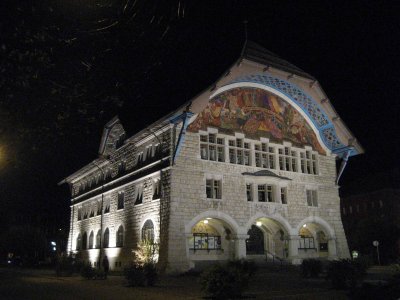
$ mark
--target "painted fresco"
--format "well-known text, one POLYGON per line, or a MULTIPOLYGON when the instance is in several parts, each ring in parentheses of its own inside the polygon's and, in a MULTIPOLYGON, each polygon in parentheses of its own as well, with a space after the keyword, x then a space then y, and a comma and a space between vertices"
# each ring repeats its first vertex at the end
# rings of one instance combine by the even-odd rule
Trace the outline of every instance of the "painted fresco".
POLYGON ((321 154, 325 153, 318 141, 316 135, 302 115, 287 102, 275 95, 265 90, 254 88, 236 88, 223 92, 212 99, 204 110, 197 117, 194 122, 189 125, 188 130, 194 132, 201 130, 207 130, 207 127, 217 127, 222 133, 233 134, 236 132, 242 132, 249 138, 258 139, 261 137, 266 137, 273 141, 281 143, 283 140, 292 142, 292 144, 298 146, 309 145, 321 154))

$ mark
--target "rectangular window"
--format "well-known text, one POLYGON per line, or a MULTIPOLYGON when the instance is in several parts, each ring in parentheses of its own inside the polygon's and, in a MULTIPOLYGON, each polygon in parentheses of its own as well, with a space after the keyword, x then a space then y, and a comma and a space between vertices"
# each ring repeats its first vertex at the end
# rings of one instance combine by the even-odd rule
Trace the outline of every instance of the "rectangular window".
POLYGON ((283 204, 287 204, 287 188, 285 187, 283 188, 281 188, 281 203, 283 204))
POLYGON ((265 186, 267 187, 267 201, 270 202, 274 202, 273 193, 273 187, 270 185, 265 186))
POLYGON ((136 187, 136 191, 137 191, 134 205, 142 204, 143 202, 143 186, 141 185, 137 185, 136 187))
POLYGON ((153 200, 156 199, 162 198, 161 197, 161 181, 162 180, 158 179, 153 182, 153 200))
POLYGON ((209 134, 208 136, 206 135, 200 135, 200 153, 201 159, 215 161, 223 162, 225 161, 224 154, 224 140, 221 138, 217 138, 215 134, 209 134))
POLYGON ((307 205, 310 206, 314 207, 318 207, 317 191, 315 190, 308 190, 306 191, 307 199, 307 205))
POLYGON ((77 214, 78 221, 82 220, 82 208, 78 208, 78 216, 77 214))
POLYGON ((261 202, 265 202, 266 200, 266 186, 264 185, 258 185, 258 201, 261 202))
POLYGON ((118 194, 118 198, 117 209, 120 210, 118 209, 123 209, 124 207, 124 192, 119 192, 118 194))
POLYGON ((256 166, 259 167, 266 168, 275 169, 275 164, 274 162, 275 158, 274 149, 273 147, 269 147, 266 143, 260 143, 262 144, 254 145, 255 155, 256 166))
POLYGON ((193 250, 217 250, 221 249, 221 237, 216 235, 210 235, 207 233, 193 233, 193 250))
POLYGON ((109 213, 110 211, 110 200, 105 200, 104 207, 104 213, 109 213))
POLYGON ((246 189, 247 201, 253 201, 252 192, 252 185, 250 184, 246 184, 246 189))
POLYGON ((222 193, 221 185, 221 181, 219 180, 207 179, 206 182, 206 194, 207 198, 212 199, 221 199, 222 193))

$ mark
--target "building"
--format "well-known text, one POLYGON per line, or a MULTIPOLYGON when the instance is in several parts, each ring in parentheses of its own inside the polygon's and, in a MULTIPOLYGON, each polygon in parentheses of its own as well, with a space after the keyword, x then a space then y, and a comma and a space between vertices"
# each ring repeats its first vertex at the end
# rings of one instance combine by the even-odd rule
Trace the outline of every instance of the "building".
POLYGON ((123 268, 132 258, 132 251, 140 240, 147 239, 159 244, 159 265, 170 271, 186 270, 204 262, 241 258, 280 258, 296 263, 307 257, 334 259, 350 257, 340 215, 340 204, 337 181, 336 160, 363 153, 363 149, 339 117, 316 79, 300 69, 254 43, 247 42, 239 58, 214 85, 179 108, 131 137, 127 137, 119 118, 114 118, 104 128, 98 158, 64 180, 71 188, 71 218, 68 251, 79 254, 83 259, 95 265, 103 255, 107 255, 112 269, 123 268))
POLYGON ((400 176, 398 168, 376 174, 363 176, 358 182, 353 183, 353 185, 359 186, 359 191, 355 188, 351 195, 347 195, 341 198, 341 211, 342 219, 350 251, 356 251, 361 255, 369 255, 378 263, 376 254, 377 252, 372 242, 376 240, 379 242, 380 252, 380 261, 383 263, 393 262, 400 257, 400 197, 399 180, 400 176))

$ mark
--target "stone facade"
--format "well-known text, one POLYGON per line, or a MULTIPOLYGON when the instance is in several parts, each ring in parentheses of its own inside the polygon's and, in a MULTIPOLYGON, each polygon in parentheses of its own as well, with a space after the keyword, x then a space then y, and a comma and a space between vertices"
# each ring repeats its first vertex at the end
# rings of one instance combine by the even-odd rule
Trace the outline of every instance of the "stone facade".
POLYGON ((67 249, 94 265, 106 254, 112 269, 124 268, 133 258, 132 251, 142 239, 154 236, 153 242, 159 244, 159 265, 170 272, 187 270, 207 262, 237 258, 286 260, 296 263, 307 257, 330 259, 350 257, 341 219, 337 180, 336 159, 362 153, 362 149, 338 116, 315 79, 291 65, 286 64, 280 68, 278 62, 271 68, 264 55, 256 61, 247 48, 244 55, 212 88, 198 96, 185 106, 128 139, 121 123, 116 117, 105 126, 99 153, 99 158, 64 180, 71 186, 71 227, 67 249))

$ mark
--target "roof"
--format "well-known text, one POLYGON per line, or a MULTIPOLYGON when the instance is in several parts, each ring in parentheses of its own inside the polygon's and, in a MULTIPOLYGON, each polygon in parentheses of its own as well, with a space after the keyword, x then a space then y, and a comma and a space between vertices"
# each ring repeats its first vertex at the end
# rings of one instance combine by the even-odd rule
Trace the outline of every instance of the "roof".
POLYGON ((283 59, 274 53, 268 50, 256 43, 252 41, 246 41, 243 47, 242 52, 242 57, 262 64, 268 66, 274 67, 281 70, 304 77, 309 79, 316 80, 314 77, 291 63, 283 59))

